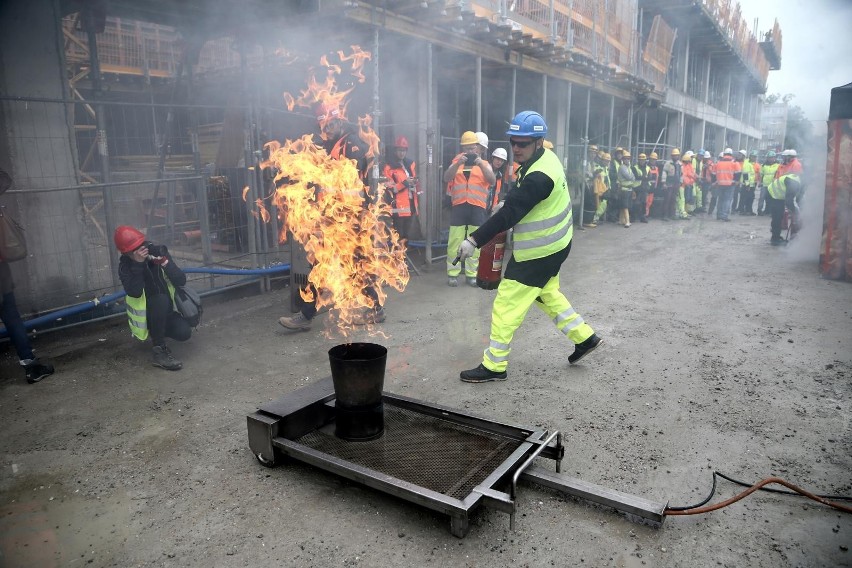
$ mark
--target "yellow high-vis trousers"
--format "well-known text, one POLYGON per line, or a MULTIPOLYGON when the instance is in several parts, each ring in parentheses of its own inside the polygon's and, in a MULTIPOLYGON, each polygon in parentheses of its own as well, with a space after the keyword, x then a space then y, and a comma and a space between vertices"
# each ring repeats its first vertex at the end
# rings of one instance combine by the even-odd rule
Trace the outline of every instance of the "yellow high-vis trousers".
MULTIPOLYGON (((479 228, 478 226, 466 225, 460 226, 450 226, 449 233, 447 251, 447 275, 451 277, 457 277, 461 271, 462 264, 459 263, 454 266, 452 263, 455 258, 459 247, 465 238, 479 228)), ((475 278, 477 275, 479 263, 480 249, 476 248, 472 256, 465 260, 464 264, 466 277, 475 278)), ((480 247, 487 243, 479 243, 480 247)))
POLYGON ((558 329, 575 344, 579 344, 593 335, 594 331, 572 307, 569 301, 559 289, 559 277, 557 274, 542 288, 531 287, 513 280, 503 279, 498 288, 498 292, 493 304, 490 342, 489 347, 485 350, 482 364, 491 371, 502 372, 507 369, 512 340, 515 332, 524 320, 530 307, 534 303, 551 319, 558 329))

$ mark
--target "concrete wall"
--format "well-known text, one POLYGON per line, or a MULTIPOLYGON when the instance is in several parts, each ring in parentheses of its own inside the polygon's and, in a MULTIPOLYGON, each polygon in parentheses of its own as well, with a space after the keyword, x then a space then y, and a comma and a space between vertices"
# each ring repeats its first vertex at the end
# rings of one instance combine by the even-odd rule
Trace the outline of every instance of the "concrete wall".
MULTIPOLYGON (((88 288, 83 242, 84 234, 78 215, 81 205, 77 191, 47 193, 28 193, 33 189, 77 185, 76 168, 73 147, 73 127, 70 123, 66 104, 2 101, 2 125, 0 132, 0 163, 14 179, 13 189, 29 192, 3 196, 2 202, 20 221, 26 230, 29 258, 13 265, 20 308, 27 312, 61 304, 78 302, 77 293, 88 288)), ((1 95, 55 98, 65 98, 65 73, 58 1, 26 2, 16 0, 0 5, 0 91, 1 95)))

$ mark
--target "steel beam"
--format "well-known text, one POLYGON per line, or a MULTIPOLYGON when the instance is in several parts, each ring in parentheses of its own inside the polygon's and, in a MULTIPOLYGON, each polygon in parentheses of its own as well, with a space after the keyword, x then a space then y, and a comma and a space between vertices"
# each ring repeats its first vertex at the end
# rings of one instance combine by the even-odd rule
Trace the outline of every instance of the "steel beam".
POLYGON ((667 503, 656 502, 604 487, 575 478, 556 473, 538 466, 530 466, 521 475, 521 479, 533 483, 577 497, 613 508, 621 512, 628 513, 656 523, 662 524, 667 503))

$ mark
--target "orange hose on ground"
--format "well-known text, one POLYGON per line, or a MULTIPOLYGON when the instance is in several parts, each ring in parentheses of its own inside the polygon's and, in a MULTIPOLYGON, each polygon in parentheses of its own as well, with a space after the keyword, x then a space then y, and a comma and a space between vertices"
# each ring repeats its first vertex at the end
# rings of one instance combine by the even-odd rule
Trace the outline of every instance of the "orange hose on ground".
POLYGON ((800 494, 820 503, 847 513, 852 513, 852 507, 845 506, 825 499, 798 487, 778 477, 771 477, 760 481, 748 489, 735 496, 714 505, 710 505, 686 510, 677 510, 665 509, 663 513, 668 516, 681 515, 692 515, 701 514, 717 510, 739 501, 764 486, 773 483, 782 485, 800 494))

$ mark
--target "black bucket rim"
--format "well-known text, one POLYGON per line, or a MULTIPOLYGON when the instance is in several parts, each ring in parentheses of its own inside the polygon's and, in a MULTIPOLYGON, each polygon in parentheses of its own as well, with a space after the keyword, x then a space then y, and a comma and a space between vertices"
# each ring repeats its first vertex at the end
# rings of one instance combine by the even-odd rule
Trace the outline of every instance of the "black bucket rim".
POLYGON ((340 361, 352 362, 365 361, 373 361, 387 357, 387 348, 379 344, 368 342, 352 342, 336 345, 328 350, 329 357, 340 361), (346 351, 359 349, 358 357, 346 357, 346 351))

